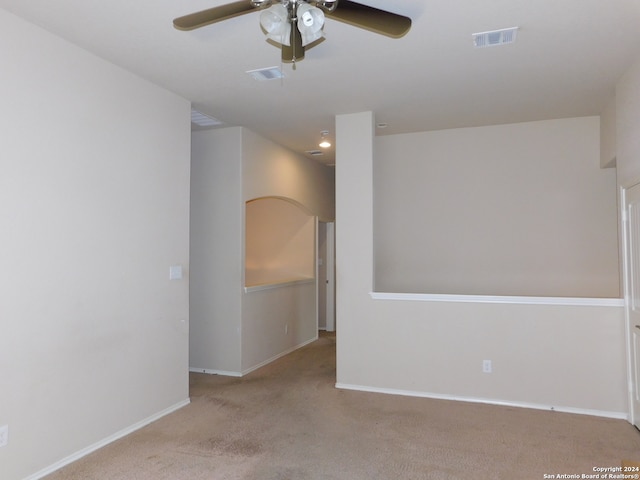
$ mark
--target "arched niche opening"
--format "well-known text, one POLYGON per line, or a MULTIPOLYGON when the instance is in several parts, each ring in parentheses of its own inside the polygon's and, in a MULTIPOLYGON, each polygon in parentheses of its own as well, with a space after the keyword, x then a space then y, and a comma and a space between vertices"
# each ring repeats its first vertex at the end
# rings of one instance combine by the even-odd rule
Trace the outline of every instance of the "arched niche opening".
POLYGON ((315 278, 315 217, 295 201, 280 197, 263 197, 247 201, 245 208, 245 287, 254 287, 279 284, 311 279, 315 278))

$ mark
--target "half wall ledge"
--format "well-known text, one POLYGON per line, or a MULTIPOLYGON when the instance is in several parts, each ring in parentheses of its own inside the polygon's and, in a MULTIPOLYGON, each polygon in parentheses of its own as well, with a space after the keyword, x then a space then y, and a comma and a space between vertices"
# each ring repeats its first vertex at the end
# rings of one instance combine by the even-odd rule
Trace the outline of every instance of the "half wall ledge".
POLYGON ((244 289, 245 293, 249 293, 264 290, 287 287, 290 286, 311 283, 315 282, 315 278, 303 278, 301 279, 291 279, 278 282, 268 283, 249 286, 245 286, 244 289))
POLYGON ((585 306, 620 307, 624 307, 624 299, 618 298, 593 298, 571 297, 541 297, 519 296, 499 296, 477 295, 441 294, 390 293, 381 292, 370 292, 369 294, 373 300, 388 300, 409 301, 432 302, 467 303, 485 303, 508 304, 585 306))

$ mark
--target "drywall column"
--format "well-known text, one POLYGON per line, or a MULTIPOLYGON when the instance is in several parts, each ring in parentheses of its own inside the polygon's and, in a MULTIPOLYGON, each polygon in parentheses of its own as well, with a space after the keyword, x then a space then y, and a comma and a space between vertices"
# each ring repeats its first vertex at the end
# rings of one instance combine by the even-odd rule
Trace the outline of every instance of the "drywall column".
POLYGON ((616 90, 616 147, 618 180, 619 184, 628 186, 640 180, 640 137, 637 132, 640 127, 640 56, 625 74, 618 83, 616 90))
POLYGON ((237 375, 241 370, 241 312, 243 276, 243 250, 244 204, 241 197, 242 174, 241 127, 194 132, 192 136, 191 218, 190 365, 191 370, 212 373, 237 375))
POLYGON ((369 294, 373 288, 373 155, 374 121, 372 111, 354 114, 336 116, 336 317, 337 328, 340 332, 337 338, 337 382, 341 383, 344 379, 354 377, 344 370, 356 371, 365 366, 359 363, 365 359, 348 346, 358 342, 359 331, 356 319, 361 318, 372 305, 369 294))
POLYGON ((600 164, 601 168, 612 168, 616 167, 616 97, 612 97, 603 110, 600 116, 600 164))

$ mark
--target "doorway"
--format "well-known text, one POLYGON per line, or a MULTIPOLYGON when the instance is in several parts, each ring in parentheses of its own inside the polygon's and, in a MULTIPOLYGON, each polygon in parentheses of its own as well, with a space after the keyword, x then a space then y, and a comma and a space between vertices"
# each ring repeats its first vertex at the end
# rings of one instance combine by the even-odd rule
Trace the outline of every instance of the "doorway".
POLYGON ((335 319, 335 222, 318 222, 317 260, 318 292, 318 326, 320 330, 325 330, 332 333, 336 330, 335 319))

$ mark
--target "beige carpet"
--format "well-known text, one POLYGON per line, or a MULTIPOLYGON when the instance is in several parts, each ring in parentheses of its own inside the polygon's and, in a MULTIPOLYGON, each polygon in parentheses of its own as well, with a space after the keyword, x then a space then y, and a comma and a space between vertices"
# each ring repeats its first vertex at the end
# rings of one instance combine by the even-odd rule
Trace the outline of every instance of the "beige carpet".
POLYGON ((350 480, 431 479, 543 479, 544 475, 573 474, 593 474, 593 467, 620 466, 622 458, 640 461, 640 433, 625 421, 543 411, 339 390, 335 389, 335 336, 323 335, 320 340, 240 379, 192 373, 190 405, 121 440, 114 443, 49 476, 48 480, 70 479, 149 480, 177 479, 308 480, 346 479, 350 480))

